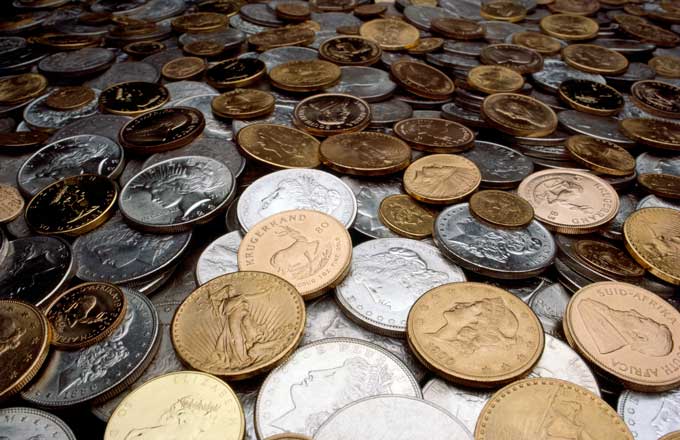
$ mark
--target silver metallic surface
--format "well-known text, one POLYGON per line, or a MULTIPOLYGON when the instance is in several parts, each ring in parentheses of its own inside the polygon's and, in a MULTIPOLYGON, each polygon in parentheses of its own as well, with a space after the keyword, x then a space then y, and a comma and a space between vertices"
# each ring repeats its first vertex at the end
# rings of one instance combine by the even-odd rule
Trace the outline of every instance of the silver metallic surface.
POLYGON ((390 75, 385 71, 373 67, 353 66, 342 66, 340 69, 342 73, 340 81, 332 87, 324 90, 327 93, 340 93, 349 94, 362 99, 368 102, 374 102, 384 100, 393 93, 397 86, 394 82, 390 80, 390 75))
POLYGON ((232 120, 232 126, 234 137, 243 127, 257 123, 262 123, 282 125, 292 127, 293 123, 292 116, 295 105, 294 103, 277 103, 272 113, 268 115, 256 118, 244 120, 236 119, 232 120))
POLYGON ((472 149, 465 151, 459 154, 475 163, 480 170, 482 179, 481 186, 492 188, 515 188, 526 177, 531 174, 534 170, 533 162, 526 156, 514 149, 495 143, 476 140, 472 149))
POLYGON ((316 50, 304 47, 294 46, 288 47, 280 47, 267 50, 258 55, 258 59, 264 62, 266 66, 267 72, 269 72, 275 67, 281 64, 292 61, 299 61, 314 60, 318 59, 318 53, 316 50))
POLYGON ((400 179, 393 179, 377 181, 365 179, 358 179, 353 177, 343 176, 342 180, 351 188, 355 195, 357 202, 357 216, 354 225, 354 229, 363 234, 371 238, 393 238, 398 236, 381 223, 378 212, 380 203, 385 197, 395 194, 404 194, 400 179))
POLYGON ((160 78, 160 71, 150 63, 138 61, 129 61, 124 63, 118 63, 114 64, 105 72, 97 78, 88 81, 84 84, 89 87, 104 90, 112 85, 124 82, 130 82, 134 81, 149 82, 156 83, 160 78))
POLYGON ((79 119, 74 121, 53 133, 47 142, 50 143, 63 139, 79 135, 91 135, 95 134, 100 136, 104 136, 117 142, 119 138, 119 133, 122 127, 133 118, 121 115, 101 114, 96 114, 91 116, 79 119))
POLYGON ((57 417, 47 412, 32 408, 19 407, 0 408, 0 439, 9 440, 76 440, 76 437, 67 424, 57 417))
POLYGON ((95 93, 95 99, 89 103, 82 107, 72 110, 61 111, 52 109, 45 104, 48 94, 34 100, 26 107, 23 113, 24 120, 31 128, 46 131, 51 131, 59 129, 77 120, 91 116, 98 112, 98 99, 101 91, 97 89, 92 89, 95 93))
POLYGON ((545 332, 564 341, 562 326, 562 322, 566 309, 571 297, 567 291, 558 283, 553 283, 541 289, 534 294, 529 301, 529 305, 536 314, 541 322, 545 332))
POLYGON ((198 110, 204 115, 205 123, 204 134, 228 140, 232 140, 234 133, 232 130, 231 124, 222 120, 216 118, 213 113, 211 105, 212 101, 218 94, 210 94, 206 95, 193 96, 179 100, 173 101, 170 106, 175 107, 179 106, 188 107, 192 107, 198 110))
POLYGON ((578 79, 591 81, 602 84, 606 84, 605 78, 600 75, 588 73, 581 71, 571 67, 562 61, 555 59, 544 59, 543 70, 531 74, 533 81, 539 86, 555 94, 557 93, 560 83, 567 79, 578 79))
POLYGON ((601 116, 597 116, 573 110, 569 110, 558 113, 558 119, 560 124, 568 130, 573 133, 586 135, 624 145, 633 145, 636 143, 621 133, 618 127, 619 121, 611 117, 601 116))
POLYGON ((680 429, 680 390, 676 390, 662 393, 643 393, 624 390, 619 397, 617 408, 619 415, 623 418, 636 440, 656 440, 666 434, 680 429))
POLYGON ((238 249, 243 237, 240 231, 232 231, 220 237, 213 241, 203 250, 198 259, 195 270, 196 281, 198 285, 202 285, 215 278, 222 275, 238 271, 238 263, 237 259, 238 249))
POLYGON ((645 151, 636 157, 636 170, 638 174, 655 173, 672 174, 670 175, 680 176, 680 155, 664 154, 660 154, 655 152, 645 151))

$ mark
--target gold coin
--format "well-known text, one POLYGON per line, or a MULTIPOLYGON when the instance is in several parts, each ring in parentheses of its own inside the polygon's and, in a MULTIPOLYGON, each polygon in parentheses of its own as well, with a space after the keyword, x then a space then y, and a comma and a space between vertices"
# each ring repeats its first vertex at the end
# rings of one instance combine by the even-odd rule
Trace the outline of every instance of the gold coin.
POLYGON ((102 45, 103 41, 103 37, 80 35, 74 35, 50 33, 28 38, 28 42, 34 44, 39 45, 52 50, 53 51, 67 51, 76 50, 89 47, 97 47, 102 45))
POLYGON ((370 105, 362 99, 348 94, 331 93, 317 94, 304 99, 297 104, 293 111, 293 122, 299 128, 311 134, 318 136, 328 136, 336 134, 355 132, 361 130, 370 124, 371 116, 370 105))
POLYGON ((43 313, 38 309, 30 304, 19 301, 5 299, 0 301, 0 332, 2 336, 2 343, 0 347, 0 363, 3 367, 3 373, 0 377, 0 399, 4 399, 15 394, 25 387, 39 371, 47 356, 51 339, 51 332, 49 324, 43 313))
POLYGON ((16 105, 34 98, 43 93, 47 87, 47 79, 42 75, 34 73, 25 73, 0 79, 0 104, 5 105, 16 105))
POLYGON ((471 69, 468 73, 467 82, 472 88, 488 94, 510 92, 515 92, 523 88, 524 82, 523 76, 511 69, 506 67, 495 65, 481 65, 471 69))
POLYGON ((409 312, 407 322, 408 343, 416 356, 426 367, 445 379, 466 386, 482 388, 491 388, 512 382, 528 374, 541 357, 544 345, 544 333, 540 322, 532 310, 519 298, 503 289, 487 284, 468 282, 447 283, 428 291, 417 300, 409 312))
POLYGON ((376 42, 383 50, 394 51, 408 49, 416 46, 420 37, 420 33, 417 28, 403 21, 394 19, 376 19, 365 23, 360 28, 360 35, 376 42))
POLYGON ((600 8, 600 2, 597 0, 556 0, 549 4, 548 8, 551 12, 556 13, 583 15, 594 15, 600 8))
POLYGON ((123 51, 130 56, 135 57, 140 59, 163 51, 166 49, 166 45, 160 42, 154 41, 140 41, 131 43, 123 47, 123 51))
POLYGON ((285 20, 296 21, 304 21, 310 17, 310 9, 308 5, 303 3, 287 2, 283 3, 277 3, 275 9, 276 15, 280 18, 285 20))
POLYGON ((613 87, 593 81, 582 79, 566 79, 559 84, 558 91, 559 98, 570 107, 581 112, 602 116, 610 116, 618 114, 624 107, 625 101, 622 95, 613 87))
POLYGON ((437 214, 436 212, 419 204, 409 196, 404 194, 395 194, 387 197, 382 200, 379 207, 379 220, 393 232, 401 236, 414 239, 423 239, 432 235, 434 221, 437 214))
POLYGON ((58 110, 70 110, 82 107, 93 101, 96 97, 94 91, 88 87, 75 86, 73 87, 62 87, 49 94, 44 103, 49 107, 58 110))
POLYGON ((563 325, 568 328, 572 340, 570 344, 589 362, 620 381, 629 389, 645 392, 660 392, 670 390, 680 385, 680 369, 674 367, 680 360, 676 341, 680 334, 680 313, 671 305, 655 294, 635 285, 621 282, 599 282, 582 287, 571 299, 564 314, 563 325))
POLYGON ((270 93, 255 89, 237 89, 224 93, 214 98, 211 104, 212 111, 216 116, 227 119, 247 119, 262 116, 271 113, 275 107, 275 97, 270 93))
POLYGON ((224 89, 242 87, 255 83, 266 74, 266 66, 263 61, 255 58, 244 58, 242 59, 231 59, 217 63, 207 69, 205 77, 208 84, 219 89, 224 89))
POLYGON ((521 21, 527 16, 527 9, 514 1, 496 0, 487 3, 483 1, 480 10, 480 16, 487 20, 504 21, 513 23, 521 21))
POLYGON ((404 142, 393 136, 372 132, 360 132, 336 135, 328 138, 321 143, 320 150, 321 161, 326 166, 338 172, 351 175, 378 176, 395 173, 404 169, 409 165, 411 157, 411 148, 404 142))
POLYGON ((404 174, 403 183, 405 191, 413 198, 426 203, 437 204, 452 204, 463 200, 473 193, 479 186, 481 182, 481 174, 477 166, 470 160, 458 155, 448 154, 433 154, 421 158, 409 165, 404 174))
POLYGON ((127 440, 144 438, 158 440, 165 439, 242 440, 245 432, 245 419, 243 410, 238 397, 228 385, 212 375, 190 371, 182 371, 167 374, 151 379, 128 394, 120 403, 112 414, 106 427, 104 440, 127 440))
POLYGON ((186 14, 173 19, 171 23, 172 27, 176 32, 184 33, 193 32, 191 33, 211 32, 228 25, 228 17, 222 14, 210 12, 200 12, 196 13, 186 14))
POLYGON ((220 55, 225 49, 224 44, 220 43, 216 41, 208 40, 201 40, 197 41, 194 41, 187 44, 182 47, 183 52, 189 55, 201 57, 215 57, 220 55))
POLYGON ((319 60, 305 60, 301 61, 292 61, 281 64, 273 68, 269 73, 270 80, 274 86, 288 91, 299 92, 308 92, 315 91, 330 87, 339 81, 341 74, 340 68, 335 64, 327 61, 319 60))
POLYGON ((648 64, 656 73, 658 75, 671 78, 680 78, 680 57, 669 55, 663 56, 656 56, 649 60, 648 64))
POLYGON ((591 73, 606 75, 618 75, 623 73, 627 70, 629 63, 626 57, 616 51, 594 44, 571 44, 562 49, 562 59, 569 65, 579 70, 591 73))
MULTIPOLYGON (((177 310, 173 319, 171 332, 173 344, 178 355, 184 363, 194 369, 230 380, 241 380, 269 371, 284 360, 299 345, 305 325, 305 306, 302 298, 294 286, 278 276, 262 272, 241 271, 219 276, 197 288, 184 300, 177 310)), ((295 255, 298 264, 305 258, 306 252, 295 255)), ((282 262, 294 267, 295 262, 289 260, 282 262)))
POLYGON ((300 25, 288 26, 280 28, 268 29, 262 32, 252 35, 248 37, 248 43, 253 46, 259 51, 263 51, 278 47, 295 46, 306 46, 312 43, 315 37, 315 32, 307 27, 300 25))
POLYGON ((613 17, 614 21, 619 25, 619 30, 634 37, 640 41, 652 43, 660 47, 674 47, 680 43, 680 36, 671 31, 655 25, 644 18, 625 14, 619 14, 613 17))
POLYGON ((404 60, 392 64, 390 70, 394 80, 409 92, 421 97, 429 99, 447 99, 453 94, 455 87, 453 82, 445 73, 438 69, 421 62, 404 60))
POLYGON ((680 199, 680 177, 669 174, 664 174, 650 173, 648 174, 640 174, 637 179, 639 184, 651 193, 663 198, 676 199, 680 199))
POLYGON ((584 135, 576 135, 568 138, 566 143, 566 147, 572 158, 579 163, 598 173, 617 176, 626 176, 632 174, 635 170, 635 158, 627 151, 615 143, 600 139, 584 135))
POLYGON ((476 217, 484 221, 493 225, 508 228, 518 228, 526 226, 533 220, 534 215, 534 211, 531 205, 525 200, 511 193, 497 190, 484 190, 473 194, 469 202, 470 212, 476 217))
POLYGON ((437 51, 443 47, 444 42, 444 38, 433 37, 429 37, 420 39, 417 45, 407 50, 409 54, 420 55, 437 51))
POLYGON ((527 47, 536 51, 543 55, 553 55, 558 53, 562 48, 560 41, 547 35, 538 32, 527 31, 523 32, 517 32, 512 35, 512 42, 515 44, 527 47))
POLYGON ((0 223, 7 223, 17 218, 22 214, 25 204, 24 200, 17 188, 13 186, 2 184, 0 184, 0 223))
POLYGON ((467 150, 473 147, 475 136, 474 132, 465 126, 456 122, 438 118, 409 118, 399 121, 394 125, 393 130, 395 134, 410 145, 416 150, 434 153, 455 153, 467 150))
POLYGON ((376 18, 387 11, 387 4, 383 3, 374 3, 372 4, 365 4, 359 5, 354 9, 353 14, 358 17, 363 19, 376 18))
POLYGON ((465 19, 448 17, 439 17, 431 20, 431 30, 436 33, 440 34, 447 38, 462 40, 476 40, 484 37, 485 30, 484 26, 474 21, 465 19))
POLYGON ((99 105, 102 111, 113 114, 131 116, 136 116, 162 107, 169 99, 170 95, 168 91, 164 86, 154 83, 138 81, 131 81, 112 85, 106 89, 100 94, 99 101, 99 105))
POLYGON ((0 146, 5 152, 20 153, 24 153, 34 150, 45 143, 50 138, 50 134, 45 132, 31 131, 27 132, 20 132, 0 133, 0 146))
POLYGON ((368 66, 374 64, 379 60, 383 50, 373 41, 362 37, 354 36, 338 36, 326 40, 319 46, 319 56, 336 64, 343 65, 368 66))
POLYGON ((172 60, 163 65, 161 72, 164 78, 170 81, 179 81, 192 79, 197 77, 205 71, 207 66, 206 62, 202 58, 196 57, 180 57, 172 60))
POLYGON ((540 22, 540 27, 542 31, 551 36, 567 41, 575 41, 594 39, 599 30, 599 24, 594 20, 580 15, 564 14, 553 14, 542 18, 540 22))
POLYGON ((587 239, 577 240, 573 247, 577 257, 589 266, 596 268, 596 270, 607 274, 613 277, 628 279, 629 278, 641 278, 646 271, 632 259, 627 252, 608 242, 600 240, 587 239))
POLYGON ((633 118, 629 119, 625 119, 619 122, 619 127, 624 135, 641 144, 660 149, 674 151, 680 151, 680 124, 674 122, 649 118, 633 118))
POLYGON ((535 98, 515 93, 496 93, 485 98, 482 104, 482 116, 500 131, 517 136, 534 137, 541 137, 553 133, 557 127, 557 116, 551 108, 535 98))
POLYGON ((676 431, 669 433, 659 438, 658 440, 680 440, 680 431, 676 431))
POLYGON ((342 224, 332 216, 318 211, 300 210, 293 210, 273 215, 252 227, 244 237, 238 251, 238 270, 247 271, 253 270, 275 274, 294 285, 306 301, 319 296, 342 281, 348 272, 352 254, 352 242, 348 232, 342 224))
POLYGON ((319 151, 320 143, 316 138, 304 132, 287 126, 271 124, 253 124, 240 129, 237 135, 237 143, 248 157, 269 166, 276 168, 314 168, 320 165, 319 151))
POLYGON ((479 416, 475 431, 475 440, 496 440, 505 438, 520 439, 585 439, 631 440, 635 439, 623 420, 606 402, 585 389, 573 383, 553 378, 530 378, 513 383, 497 391, 485 405, 479 416), (513 433, 511 437, 506 437, 507 433, 513 433))

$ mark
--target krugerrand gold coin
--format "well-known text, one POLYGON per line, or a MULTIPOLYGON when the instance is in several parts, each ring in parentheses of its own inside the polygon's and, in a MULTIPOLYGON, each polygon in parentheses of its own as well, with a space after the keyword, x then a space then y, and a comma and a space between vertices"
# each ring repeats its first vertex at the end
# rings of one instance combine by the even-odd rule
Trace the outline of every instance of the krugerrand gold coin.
POLYGON ((482 116, 496 129, 515 136, 540 137, 553 133, 557 127, 557 117, 554 111, 548 106, 535 98, 515 93, 496 93, 485 98, 482 104, 482 116))
POLYGON ((308 60, 304 61, 291 61, 279 65, 273 68, 269 73, 270 80, 274 86, 284 90, 295 92, 310 92, 319 90, 330 87, 339 81, 341 75, 341 71, 339 67, 333 63, 321 60, 308 60))
POLYGON ((416 357, 429 369, 443 378, 462 385, 478 388, 491 388, 512 382, 528 374, 541 357, 544 345, 544 333, 540 322, 532 310, 521 299, 506 291, 488 284, 468 282, 447 283, 428 291, 417 300, 409 312, 407 322, 408 342, 416 357))
POLYGON ((567 149, 573 159, 579 163, 598 173, 616 176, 626 176, 632 174, 635 170, 635 158, 627 151, 615 143, 601 139, 583 135, 575 135, 568 138, 566 144, 567 149))
POLYGON ((668 55, 662 56, 656 56, 648 61, 648 65, 655 71, 657 75, 666 77, 671 78, 680 78, 680 57, 676 56, 668 55))
POLYGON ((304 132, 284 125, 266 124, 253 124, 240 129, 237 135, 237 142, 241 149, 248 157, 273 168, 314 168, 320 165, 319 149, 321 145, 316 138, 304 132))
POLYGON ((513 1, 499 0, 495 0, 490 2, 482 2, 479 15, 487 20, 505 21, 513 23, 521 21, 527 16, 527 10, 521 5, 513 1))
POLYGON ((433 37, 429 37, 420 39, 417 45, 410 49, 407 50, 409 54, 417 55, 421 55, 437 51, 442 48, 445 40, 443 38, 433 37))
POLYGON ((254 47, 258 51, 265 51, 273 48, 291 46, 306 46, 312 43, 315 37, 315 31, 302 25, 296 25, 294 26, 287 26, 280 28, 274 28, 266 30, 248 37, 248 43, 254 47))
POLYGON ((170 95, 168 91, 164 86, 155 83, 147 82, 135 81, 133 82, 126 82, 110 86, 101 93, 99 99, 99 104, 100 108, 103 112, 121 115, 134 116, 153 110, 157 109, 164 105, 169 99, 170 95))
POLYGON ((47 141, 51 134, 37 131, 30 131, 28 132, 22 132, 0 133, 0 147, 4 152, 17 153, 25 153, 36 149, 47 141))
POLYGON ((420 62, 404 60, 393 63, 390 70, 394 80, 408 91, 416 95, 429 99, 447 99, 453 94, 455 87, 449 76, 436 68, 420 62))
POLYGON ((597 34, 599 30, 599 26, 597 22, 590 18, 578 15, 568 14, 553 14, 542 18, 540 22, 540 27, 542 31, 551 36, 567 41, 575 41, 588 40, 594 38, 597 34))
POLYGON ((243 59, 232 59, 221 62, 211 66, 206 72, 205 78, 207 83, 212 86, 219 89, 230 89, 238 87, 245 87, 256 82, 266 74, 266 66, 261 60, 252 58, 245 58, 243 59))
POLYGON ((420 33, 417 28, 403 21, 394 19, 376 19, 365 23, 361 26, 359 31, 361 36, 375 41, 383 50, 390 51, 395 51, 407 49, 416 46, 420 37, 420 33))
POLYGON ((48 84, 46 78, 42 75, 34 73, 25 73, 0 79, 0 104, 9 106, 28 101, 42 94, 46 89, 48 84))
POLYGON ((344 174, 368 176, 378 176, 391 174, 401 171, 409 165, 411 157, 411 148, 403 141, 393 136, 372 132, 359 132, 336 135, 329 137, 322 142, 319 151, 322 163, 329 168, 344 174))
POLYGON ((571 44, 562 49, 562 59, 568 64, 576 69, 591 73, 606 75, 618 75, 623 73, 627 70, 629 62, 625 56, 611 49, 594 44, 571 44))
POLYGON ((206 70, 207 64, 202 58, 196 57, 179 57, 181 58, 176 58, 164 64, 161 70, 163 77, 170 81, 180 81, 198 78, 206 70))
POLYGON ((619 121, 619 127, 624 135, 641 144, 651 147, 665 150, 676 151, 680 151, 680 124, 675 122, 649 118, 630 118, 619 121))
POLYGON ((525 200, 511 193, 497 190, 485 190, 473 194, 469 202, 470 212, 476 217, 488 223, 498 226, 508 228, 520 228, 529 224, 533 219, 534 211, 531 205, 525 200))
POLYGON ((403 179, 404 190, 412 197, 422 202, 434 204, 452 204, 464 200, 478 188, 481 182, 481 174, 477 166, 470 160, 458 155, 448 154, 433 154, 421 158, 412 163, 405 171, 403 179))
POLYGON ((230 387, 220 379, 208 374, 191 371, 182 371, 167 374, 151 379, 127 395, 116 408, 109 419, 103 440, 165 439, 242 440, 245 432, 245 419, 243 410, 238 397, 230 387))
POLYGON ((677 239, 680 235, 680 211, 669 208, 645 208, 636 211, 627 218, 624 224, 624 236, 626 248, 637 262, 651 273, 663 280, 676 285, 680 285, 680 252, 677 239))
POLYGON ((275 97, 270 93, 255 89, 236 89, 231 91, 224 93, 214 98, 211 104, 212 111, 216 116, 226 119, 247 119, 259 117, 271 113, 275 107, 275 97))
POLYGON ((62 87, 49 94, 45 102, 47 106, 56 110, 69 110, 82 107, 91 102, 97 97, 94 92, 90 87, 75 86, 71 87, 62 87))
POLYGON ((680 361, 680 352, 677 341, 680 336, 680 313, 671 305, 655 294, 635 285, 621 282, 599 282, 582 287, 570 300, 564 315, 563 324, 570 336, 569 343, 588 361, 623 383, 628 389, 645 392, 660 392, 670 390, 680 386, 680 369, 675 367, 680 361))
POLYGON ((572 108, 581 112, 593 114, 601 116, 609 116, 618 114, 624 107, 625 103, 623 96, 617 90, 610 86, 593 81, 582 79, 566 79, 559 84, 558 91, 558 95, 562 101, 572 108))
MULTIPOLYGON (((243 271, 226 274, 213 279, 192 292, 180 305, 173 319, 171 332, 173 344, 179 357, 191 368, 231 380, 242 380, 269 371, 285 359, 299 345, 305 325, 305 310, 304 301, 294 286, 278 276, 262 272, 243 271)), ((302 252, 295 257, 299 263, 307 255, 302 252)), ((285 264, 294 264, 294 260, 286 260, 285 264)))
POLYGON ((638 183, 645 189, 651 193, 663 198, 676 199, 680 199, 680 176, 669 174, 646 173, 638 175, 638 183))
POLYGON ((561 49, 562 45, 559 40, 550 36, 538 32, 528 31, 514 33, 512 36, 512 43, 530 48, 538 52, 542 55, 553 55, 558 53, 561 49))
POLYGON ((280 3, 276 4, 275 11, 277 16, 285 20, 296 21, 304 21, 310 17, 310 9, 308 5, 303 3, 288 2, 284 3, 280 3))
POLYGON ((414 239, 423 239, 432 235, 434 221, 438 212, 421 205, 409 196, 404 194, 395 194, 387 197, 382 200, 379 206, 379 218, 382 223, 395 233, 401 236, 414 239))
POLYGON ((340 222, 331 216, 318 211, 300 210, 293 210, 276 214, 263 220, 250 229, 243 239, 238 251, 238 268, 243 271, 261 271, 277 275, 294 285, 305 300, 309 300, 319 296, 342 281, 349 270, 352 253, 352 243, 348 232, 340 222))
POLYGON ((166 45, 160 42, 154 41, 141 41, 131 43, 123 47, 123 51, 127 54, 136 59, 140 59, 163 51, 166 49, 166 45))
POLYGON ((486 404, 478 418, 475 433, 475 440, 522 439, 585 439, 633 440, 634 438, 623 420, 606 402, 587 390, 571 382, 550 378, 529 378, 510 384, 496 392, 486 404))
POLYGON ((25 204, 24 199, 16 187, 2 184, 0 184, 0 223, 7 223, 17 218, 22 214, 25 204))
POLYGON ((624 33, 630 35, 634 38, 644 42, 652 43, 660 47, 675 47, 680 41, 680 36, 673 32, 651 23, 645 18, 626 14, 619 14, 613 17, 614 21, 619 25, 619 30, 624 33))
POLYGON ((299 128, 311 134, 318 136, 324 136, 359 131, 368 126, 371 119, 371 110, 369 104, 364 100, 348 94, 331 93, 317 94, 304 99, 297 104, 293 111, 293 122, 299 128))
POLYGON ((508 92, 515 92, 521 89, 525 83, 522 75, 511 69, 502 66, 494 65, 482 65, 469 70, 467 78, 467 83, 473 88, 482 92, 490 94, 508 92))

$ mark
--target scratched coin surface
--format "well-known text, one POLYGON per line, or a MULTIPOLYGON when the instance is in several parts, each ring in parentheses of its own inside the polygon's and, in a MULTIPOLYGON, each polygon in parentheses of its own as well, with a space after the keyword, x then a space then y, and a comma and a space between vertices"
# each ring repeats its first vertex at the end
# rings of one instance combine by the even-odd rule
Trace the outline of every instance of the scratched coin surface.
POLYGON ((477 189, 481 181, 481 173, 473 162, 461 156, 450 154, 433 154, 419 159, 412 163, 406 170, 404 174, 404 190, 415 199, 426 203, 437 204, 450 204, 458 202, 466 198, 477 189))

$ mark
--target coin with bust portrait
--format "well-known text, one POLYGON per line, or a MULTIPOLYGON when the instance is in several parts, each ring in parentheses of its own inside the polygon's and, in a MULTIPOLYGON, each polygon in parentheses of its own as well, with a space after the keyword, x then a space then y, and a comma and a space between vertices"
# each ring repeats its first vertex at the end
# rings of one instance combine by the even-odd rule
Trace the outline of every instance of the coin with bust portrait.
POLYGON ((375 19, 361 24, 359 32, 362 37, 375 41, 383 50, 390 51, 397 51, 411 48, 417 44, 420 37, 420 33, 418 29, 410 24, 400 20, 388 19, 375 19))
POLYGON ((448 99, 454 91, 454 84, 448 76, 440 70, 421 62, 403 60, 392 64, 390 69, 393 79, 408 91, 418 96, 428 99, 436 100, 441 99, 448 99))
POLYGON ((228 119, 246 119, 259 117, 270 113, 274 110, 275 104, 275 97, 270 93, 255 89, 236 89, 221 94, 213 99, 211 105, 212 110, 215 115, 221 118, 228 119))
POLYGON ((312 136, 302 131, 288 126, 264 123, 259 123, 246 126, 237 133, 237 143, 248 157, 273 168, 314 168, 320 165, 319 150, 320 142, 312 136))
POLYGON ((468 73, 467 78, 467 82, 469 86, 475 89, 488 94, 516 92, 523 88, 524 80, 521 74, 509 68, 498 65, 482 65, 472 68, 468 73))
POLYGON ((403 237, 420 240, 431 236, 434 222, 437 212, 416 202, 413 198, 405 194, 394 194, 383 199, 380 203, 378 212, 380 221, 393 232, 403 237))
POLYGON ((90 87, 77 86, 63 87, 51 93, 44 102, 49 107, 56 110, 70 110, 82 107, 93 101, 96 97, 94 92, 90 87))
POLYGON ((476 190, 481 182, 481 174, 477 166, 471 161, 461 156, 450 154, 433 154, 421 158, 413 162, 405 171, 403 181, 405 191, 416 200, 432 204, 452 204, 462 201, 476 190))
POLYGON ((603 116, 608 116, 618 114, 624 107, 625 102, 623 97, 617 90, 610 86, 593 81, 582 79, 568 79, 561 82, 558 89, 558 95, 565 103, 576 110, 587 113, 603 116))
POLYGON ((670 174, 652 173, 646 173, 644 174, 639 174, 637 179, 639 184, 647 191, 659 197, 671 199, 680 199, 680 176, 670 174))
POLYGON ((597 35, 599 28, 598 22, 590 18, 578 15, 568 14, 553 14, 548 15, 541 19, 540 24, 541 30, 550 36, 566 41, 574 41, 589 40, 593 38, 597 35))
POLYGON ((680 118, 680 87, 678 87, 666 82, 653 80, 643 80, 635 83, 631 88, 631 98, 633 102, 643 110, 656 116, 675 119, 680 118))
POLYGON ((203 132, 205 125, 205 118, 199 110, 191 107, 170 107, 145 113, 126 123, 121 130, 119 136, 120 142, 128 152, 144 154, 152 154, 176 149, 188 144, 203 132))
POLYGON ((326 136, 359 131, 368 126, 371 120, 371 112, 370 105, 364 100, 349 94, 328 93, 314 95, 304 99, 297 104, 293 111, 293 122, 300 129, 317 136, 326 136))
POLYGON ((515 136, 540 137, 553 133, 557 127, 557 117, 551 108, 535 98, 515 93, 496 93, 485 98, 481 108, 483 117, 496 129, 515 136))
POLYGON ((568 137, 566 144, 566 148, 573 160, 581 164, 598 173, 603 174, 617 176, 625 176, 629 175, 635 171, 635 159, 629 152, 618 145, 612 142, 584 135, 576 135, 568 137))
POLYGON ((470 211, 475 217, 493 225, 508 228, 519 228, 527 226, 533 219, 534 215, 533 207, 525 200, 509 192, 494 190, 484 190, 473 194, 469 202, 469 207, 470 211))
POLYGON ((340 80, 341 74, 340 68, 335 64, 328 61, 320 60, 302 60, 298 61, 290 61, 279 65, 273 68, 269 73, 270 80, 274 86, 284 90, 295 92, 310 92, 324 89, 332 86, 340 80))
POLYGON ((394 136, 373 132, 359 132, 336 135, 329 137, 322 142, 319 150, 322 163, 326 166, 338 172, 345 174, 367 176, 381 176, 395 173, 404 169, 409 165, 411 158, 411 149, 408 144, 394 136))
POLYGON ((438 118, 411 118, 404 119, 396 123, 393 128, 395 134, 410 145, 415 150, 433 153, 455 153, 467 150, 472 147, 475 139, 475 133, 465 126, 456 122, 438 118))
POLYGON ((99 97, 99 105, 102 112, 120 115, 135 116, 161 107, 169 100, 170 96, 168 91, 164 86, 155 83, 138 81, 133 81, 113 85, 103 91, 99 97))
POLYGON ((382 53, 382 49, 373 40, 358 36, 338 36, 326 40, 319 46, 319 54, 321 58, 339 65, 366 66, 372 65, 378 61, 382 53))

